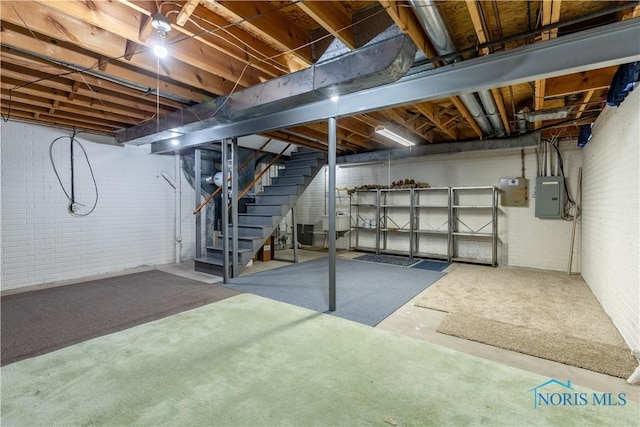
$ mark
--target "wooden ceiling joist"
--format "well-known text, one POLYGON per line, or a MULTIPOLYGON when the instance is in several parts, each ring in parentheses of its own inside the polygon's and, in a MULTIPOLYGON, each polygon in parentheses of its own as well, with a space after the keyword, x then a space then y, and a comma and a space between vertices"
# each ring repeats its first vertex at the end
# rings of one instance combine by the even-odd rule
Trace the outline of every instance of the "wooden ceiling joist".
POLYGON ((341 41, 344 45, 353 50, 356 46, 353 30, 351 27, 352 23, 352 18, 343 5, 339 2, 326 2, 326 3, 310 1, 303 1, 295 4, 304 11, 326 30, 336 38, 341 41))

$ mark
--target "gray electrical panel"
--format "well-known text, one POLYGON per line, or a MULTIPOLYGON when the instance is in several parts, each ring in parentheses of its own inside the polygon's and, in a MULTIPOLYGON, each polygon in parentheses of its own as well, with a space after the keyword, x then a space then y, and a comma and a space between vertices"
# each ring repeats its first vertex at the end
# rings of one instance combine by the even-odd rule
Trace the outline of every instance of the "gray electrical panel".
POLYGON ((564 177, 558 176, 551 176, 549 177, 536 177, 536 184, 535 207, 535 216, 539 218, 562 218, 565 201, 565 186, 564 177))

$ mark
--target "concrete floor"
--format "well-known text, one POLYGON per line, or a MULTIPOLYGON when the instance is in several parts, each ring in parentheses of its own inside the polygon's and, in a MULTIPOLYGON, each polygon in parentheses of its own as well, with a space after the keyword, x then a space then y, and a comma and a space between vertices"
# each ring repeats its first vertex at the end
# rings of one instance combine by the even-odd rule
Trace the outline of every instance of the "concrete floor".
MULTIPOLYGON (((435 332, 448 313, 413 306, 422 296, 422 292, 375 327, 376 328, 407 336, 506 365, 564 381, 569 379, 574 383, 602 392, 625 393, 631 400, 640 401, 640 387, 631 385, 622 379, 503 349, 435 332)), ((266 262, 257 261, 242 273, 250 274, 287 265, 291 263, 280 259, 293 260, 293 250, 283 250, 276 254, 277 260, 266 262)), ((303 262, 328 255, 325 251, 299 250, 299 261, 303 262)), ((194 270, 178 272, 189 264, 184 263, 179 266, 175 265, 167 265, 165 271, 190 277, 194 270)), ((363 254, 355 251, 338 251, 337 257, 352 259, 363 254)), ((456 263, 444 271, 449 274, 455 274, 456 263)))
MULTIPOLYGON (((398 334, 412 337, 427 342, 531 372, 565 381, 569 379, 574 383, 598 391, 616 393, 626 393, 628 399, 640 402, 640 387, 631 385, 622 379, 499 348, 435 332, 447 313, 413 306, 423 295, 419 294, 375 327, 376 328, 398 334)), ((91 277, 20 289, 20 292, 48 287, 64 285, 154 269, 178 275, 205 283, 219 283, 223 278, 194 271, 194 260, 188 260, 178 264, 174 263, 155 266, 146 266, 114 273, 98 275, 91 277)), ((282 250, 276 254, 276 260, 265 262, 256 261, 242 273, 244 275, 288 265, 293 258, 293 250, 282 250)), ((326 251, 299 250, 299 261, 303 262, 327 256, 326 251)), ((347 251, 338 251, 337 256, 349 259, 362 255, 362 253, 347 251)), ((444 271, 449 274, 455 274, 456 263, 444 271)), ((3 295, 15 292, 7 291, 3 295)))

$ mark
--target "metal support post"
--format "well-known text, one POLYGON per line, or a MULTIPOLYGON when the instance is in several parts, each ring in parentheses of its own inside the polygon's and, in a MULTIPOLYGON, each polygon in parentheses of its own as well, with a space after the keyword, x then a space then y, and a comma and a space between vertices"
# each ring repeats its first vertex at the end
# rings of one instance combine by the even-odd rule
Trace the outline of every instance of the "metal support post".
POLYGON ((231 211, 232 233, 232 277, 238 277, 240 270, 238 259, 238 176, 238 142, 237 138, 234 138, 229 141, 231 148, 231 169, 230 173, 231 179, 231 211))
POLYGON ((291 209, 292 227, 293 253, 294 259, 294 263, 299 263, 298 252, 298 246, 297 223, 297 208, 295 204, 291 209))
POLYGON ((329 258, 329 311, 336 311, 336 203, 335 199, 336 187, 336 132, 337 122, 335 117, 328 118, 328 170, 329 174, 328 189, 328 214, 329 258))
MULTIPOLYGON (((195 204, 196 208, 200 205, 201 201, 201 149, 197 148, 195 151, 194 181, 195 197, 195 204)), ((199 211, 195 216, 195 234, 196 254, 196 258, 200 258, 202 254, 201 231, 201 214, 199 211)))
POLYGON ((223 274, 223 283, 227 284, 229 280, 229 246, 228 241, 229 235, 228 230, 229 226, 228 213, 228 181, 229 175, 227 158, 228 156, 228 148, 227 139, 221 141, 222 155, 222 183, 221 200, 222 238, 223 274))

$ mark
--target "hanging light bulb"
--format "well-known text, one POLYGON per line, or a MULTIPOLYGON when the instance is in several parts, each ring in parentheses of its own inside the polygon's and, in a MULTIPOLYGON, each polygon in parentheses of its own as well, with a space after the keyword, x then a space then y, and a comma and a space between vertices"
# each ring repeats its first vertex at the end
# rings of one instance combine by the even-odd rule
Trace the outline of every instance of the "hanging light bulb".
POLYGON ((157 31, 158 35, 158 39, 157 43, 153 47, 153 51, 155 55, 159 58, 164 58, 168 55, 168 51, 165 44, 166 33, 171 30, 171 23, 167 17, 159 13, 155 13, 152 18, 152 25, 157 31))
POLYGON ((164 44, 164 40, 160 39, 153 47, 153 51, 156 56, 161 59, 165 58, 168 54, 168 50, 164 44))

